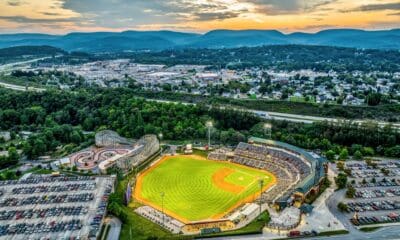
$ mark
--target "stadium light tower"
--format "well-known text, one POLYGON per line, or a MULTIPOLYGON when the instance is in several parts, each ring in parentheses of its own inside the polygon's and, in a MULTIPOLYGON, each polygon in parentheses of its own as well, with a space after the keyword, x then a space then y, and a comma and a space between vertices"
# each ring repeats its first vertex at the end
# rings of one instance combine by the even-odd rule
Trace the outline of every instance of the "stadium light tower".
POLYGON ((158 135, 160 142, 161 143, 163 136, 162 132, 161 134, 160 132, 158 135))
POLYGON ((208 129, 208 145, 209 149, 211 145, 210 139, 211 131, 212 126, 213 128, 213 123, 212 121, 208 121, 207 120, 206 125, 208 129))
POLYGON ((265 123, 263 126, 264 131, 264 135, 267 135, 267 130, 268 132, 268 139, 271 139, 271 135, 272 125, 269 123, 265 123))
POLYGON ((161 192, 162 204, 162 216, 163 226, 165 226, 165 222, 164 219, 165 221, 164 206, 164 202, 165 192, 161 192))

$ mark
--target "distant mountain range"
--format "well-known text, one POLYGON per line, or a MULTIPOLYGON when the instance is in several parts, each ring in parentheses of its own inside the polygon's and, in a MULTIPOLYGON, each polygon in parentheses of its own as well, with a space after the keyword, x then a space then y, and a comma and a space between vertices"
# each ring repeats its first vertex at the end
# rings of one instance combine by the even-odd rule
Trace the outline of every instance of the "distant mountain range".
POLYGON ((197 48, 225 48, 248 47, 267 45, 281 45, 292 44, 333 46, 378 49, 393 49, 400 50, 400 29, 373 31, 369 31, 353 29, 333 29, 321 31, 316 33, 305 33, 299 32, 288 34, 284 34, 275 30, 216 30, 203 34, 186 33, 169 31, 135 31, 113 32, 72 33, 64 35, 32 34, 0 34, 0 48, 19 46, 39 46, 46 45, 60 48, 69 51, 100 52, 113 52, 147 50, 156 51, 170 49, 197 48))

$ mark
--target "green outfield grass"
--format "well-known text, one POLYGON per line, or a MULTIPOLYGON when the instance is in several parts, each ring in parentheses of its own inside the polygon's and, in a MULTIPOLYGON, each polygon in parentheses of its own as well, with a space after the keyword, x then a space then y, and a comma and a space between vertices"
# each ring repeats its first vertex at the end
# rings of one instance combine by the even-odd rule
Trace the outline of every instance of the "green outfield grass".
POLYGON ((272 186, 275 181, 275 177, 268 172, 250 168, 239 165, 226 162, 221 162, 206 160, 198 156, 180 156, 169 157, 143 173, 139 177, 135 192, 135 197, 144 203, 160 209, 162 208, 162 201, 161 192, 165 192, 164 203, 164 211, 173 216, 181 220, 190 221, 194 221, 219 218, 233 208, 246 201, 253 201, 260 192, 259 179, 263 179, 264 190, 272 186))

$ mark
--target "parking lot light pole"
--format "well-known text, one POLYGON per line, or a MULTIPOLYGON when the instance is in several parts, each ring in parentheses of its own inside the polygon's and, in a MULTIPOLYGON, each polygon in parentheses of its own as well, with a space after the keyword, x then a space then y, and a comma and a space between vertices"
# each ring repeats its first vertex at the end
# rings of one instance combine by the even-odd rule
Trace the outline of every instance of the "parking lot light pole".
POLYGON ((162 132, 161 134, 160 132, 158 135, 160 143, 161 144, 163 136, 162 132))

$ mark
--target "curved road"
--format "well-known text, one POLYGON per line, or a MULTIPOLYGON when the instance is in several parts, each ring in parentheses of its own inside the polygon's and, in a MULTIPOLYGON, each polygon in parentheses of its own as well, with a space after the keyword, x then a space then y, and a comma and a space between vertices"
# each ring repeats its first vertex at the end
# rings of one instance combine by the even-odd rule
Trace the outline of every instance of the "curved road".
POLYGON ((108 224, 110 225, 110 229, 107 236, 107 240, 118 240, 120 235, 121 227, 121 222, 118 218, 114 217, 113 217, 108 220, 108 224))

